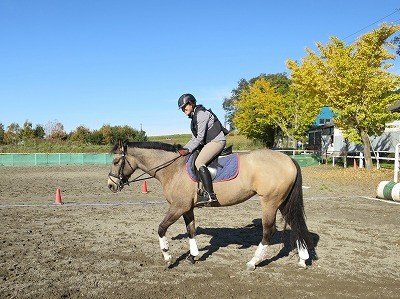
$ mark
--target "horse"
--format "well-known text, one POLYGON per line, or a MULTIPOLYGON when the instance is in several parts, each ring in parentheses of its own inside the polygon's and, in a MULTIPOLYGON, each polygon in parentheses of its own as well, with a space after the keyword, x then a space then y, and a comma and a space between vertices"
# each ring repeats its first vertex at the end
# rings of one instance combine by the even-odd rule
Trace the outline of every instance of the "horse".
MULTIPOLYGON (((297 245, 299 259, 298 266, 306 268, 306 261, 309 257, 308 249, 313 249, 312 237, 306 225, 303 201, 301 169, 297 162, 283 153, 267 149, 260 149, 239 154, 240 162, 240 169, 235 179, 222 182, 214 183, 214 190, 217 195, 218 202, 212 203, 213 207, 231 206, 241 203, 258 194, 261 205, 262 217, 262 238, 255 251, 254 255, 246 265, 248 270, 255 270, 258 265, 267 258, 267 249, 276 230, 276 215, 279 208, 285 223, 285 229, 288 224, 291 229, 291 242, 293 247, 297 245)), ((166 264, 171 265, 172 258, 166 233, 169 227, 182 216, 185 222, 189 245, 189 254, 187 258, 191 263, 195 263, 195 257, 199 255, 196 239, 194 208, 196 207, 198 185, 188 175, 186 168, 186 158, 179 154, 180 145, 157 142, 124 142, 120 141, 112 148, 113 158, 111 169, 108 178, 107 186, 113 192, 121 191, 129 182, 138 181, 141 176, 147 174, 151 177, 157 179, 161 184, 165 198, 169 204, 169 209, 158 227, 159 245, 166 264), (131 176, 137 168, 144 172, 136 178, 129 180, 131 176)))

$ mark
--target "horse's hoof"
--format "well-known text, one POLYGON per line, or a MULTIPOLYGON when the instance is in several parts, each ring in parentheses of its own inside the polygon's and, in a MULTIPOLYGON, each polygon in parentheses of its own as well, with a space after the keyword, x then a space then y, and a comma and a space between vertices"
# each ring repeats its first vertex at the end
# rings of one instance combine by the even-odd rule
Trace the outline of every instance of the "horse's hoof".
POLYGON ((301 259, 300 258, 298 265, 299 268, 303 269, 307 269, 307 264, 306 266, 305 260, 301 259))
POLYGON ((249 262, 246 264, 246 267, 249 272, 250 271, 254 271, 256 267, 253 263, 249 262))
POLYGON ((170 261, 165 261, 165 269, 167 269, 171 268, 172 264, 172 262, 170 261))
POLYGON ((194 256, 189 254, 187 258, 186 259, 189 263, 193 265, 194 264, 195 264, 194 256))
POLYGON ((166 269, 167 268, 169 268, 171 266, 172 262, 172 255, 170 258, 164 259, 166 269))

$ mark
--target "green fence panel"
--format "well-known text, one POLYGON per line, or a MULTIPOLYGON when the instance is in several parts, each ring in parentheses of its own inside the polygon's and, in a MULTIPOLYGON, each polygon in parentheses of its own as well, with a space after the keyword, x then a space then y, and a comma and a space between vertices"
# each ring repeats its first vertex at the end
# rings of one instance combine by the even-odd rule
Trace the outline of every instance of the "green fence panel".
POLYGON ((0 154, 0 166, 13 166, 56 165, 68 165, 101 164, 111 164, 113 158, 112 154, 96 154, 74 153, 38 153, 34 154, 0 154))
MULTIPOLYGON (((113 154, 96 154, 74 153, 48 153, 26 154, 0 154, 0 166, 7 166, 52 165, 87 165, 91 164, 93 165, 112 164, 113 154)), ((319 159, 314 155, 296 155, 291 157, 297 160, 301 167, 319 164, 319 159)))
POLYGON ((295 160, 297 161, 300 166, 300 167, 304 167, 309 166, 316 165, 320 164, 320 160, 318 156, 314 155, 291 155, 290 157, 295 160))

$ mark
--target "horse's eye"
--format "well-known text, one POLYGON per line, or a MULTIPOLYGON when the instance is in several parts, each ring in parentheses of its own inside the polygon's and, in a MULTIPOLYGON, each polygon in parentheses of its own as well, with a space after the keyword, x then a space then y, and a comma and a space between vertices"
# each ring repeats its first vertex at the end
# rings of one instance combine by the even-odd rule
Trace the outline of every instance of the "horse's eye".
POLYGON ((119 162, 119 158, 118 160, 114 160, 113 163, 114 166, 117 166, 119 162))

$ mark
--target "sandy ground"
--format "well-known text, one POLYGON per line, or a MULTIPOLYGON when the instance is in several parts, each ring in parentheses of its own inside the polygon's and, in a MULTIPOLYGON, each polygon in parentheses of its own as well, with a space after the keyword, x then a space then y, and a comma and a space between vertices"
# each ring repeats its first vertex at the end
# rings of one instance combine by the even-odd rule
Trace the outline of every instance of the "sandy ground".
POLYGON ((141 194, 141 183, 132 184, 117 195, 105 188, 109 166, 76 166, 0 167, 0 281, 0 298, 268 298, 400 298, 400 206, 387 201, 374 201, 376 187, 380 181, 393 179, 393 171, 384 170, 368 172, 360 169, 345 169, 328 166, 303 167, 305 206, 308 226, 317 245, 318 260, 310 260, 308 270, 297 268, 297 255, 287 247, 289 231, 283 231, 283 224, 278 215, 278 230, 269 249, 269 257, 253 272, 246 270, 245 264, 252 257, 261 237, 260 206, 256 198, 234 207, 195 209, 200 254, 193 266, 185 260, 188 253, 188 243, 182 218, 167 231, 174 263, 169 269, 165 267, 158 243, 157 228, 168 208, 157 181, 147 180, 149 194, 141 194), (63 205, 54 205, 56 188, 61 190, 63 205))

